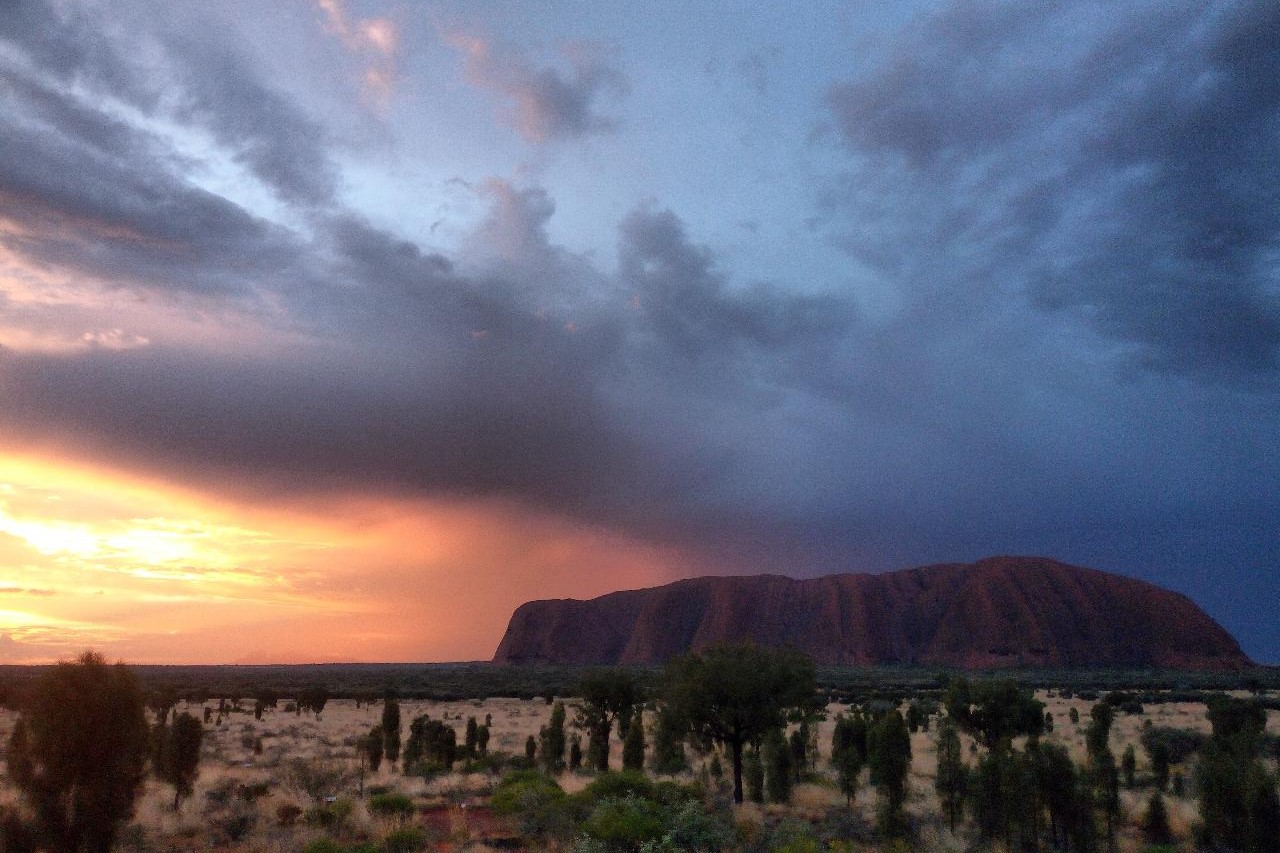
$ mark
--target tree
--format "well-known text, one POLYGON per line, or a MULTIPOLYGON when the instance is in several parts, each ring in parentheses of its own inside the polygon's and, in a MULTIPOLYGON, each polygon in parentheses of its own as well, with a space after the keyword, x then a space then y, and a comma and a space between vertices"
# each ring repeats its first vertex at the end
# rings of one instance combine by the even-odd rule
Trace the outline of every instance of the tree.
POLYGON ((530 765, 534 763, 537 751, 537 742, 534 736, 531 733, 527 738, 525 745, 525 756, 530 765))
POLYGON ((956 828, 956 823, 961 814, 968 787, 968 767, 964 764, 961 744, 956 727, 949 718, 943 718, 938 727, 937 756, 937 774, 935 782, 935 789, 948 820, 950 830, 954 835, 956 828))
POLYGON ((905 834, 906 826, 902 808, 906 798, 906 782, 911 760, 911 750, 909 733, 904 718, 894 709, 884 714, 868 732, 868 764, 879 791, 877 822, 881 833, 887 837, 898 837, 905 834))
POLYGON ((420 763, 448 771, 457 758, 457 742, 456 733, 451 726, 439 720, 434 720, 425 714, 416 717, 410 724, 410 736, 404 747, 402 769, 407 773, 420 763))
POLYGON ((565 766, 564 760, 566 745, 565 727, 566 713, 563 702, 555 702, 548 725, 542 728, 539 736, 541 741, 539 754, 540 760, 545 770, 553 775, 562 772, 565 766))
POLYGON ((689 653, 673 659, 667 666, 663 680, 663 697, 675 707, 696 736, 727 746, 733 762, 734 800, 739 803, 743 802, 742 759, 744 745, 763 737, 768 731, 781 728, 790 720, 818 716, 824 705, 816 690, 816 672, 812 661, 801 652, 790 648, 776 649, 744 644, 715 646, 700 653, 689 653))
POLYGON ((1136 765, 1136 756, 1132 744, 1128 744, 1122 756, 1121 765, 1121 772, 1125 787, 1129 789, 1133 788, 1135 783, 1136 765))
POLYGON ((329 690, 324 685, 317 685, 300 691, 296 701, 296 708, 299 713, 306 711, 312 712, 318 718, 323 711, 329 698, 329 690))
MULTIPOLYGON (((478 739, 478 727, 476 718, 473 716, 469 716, 466 724, 464 740, 464 746, 465 754, 468 759, 472 759, 476 757, 477 753, 478 739)), ((561 727, 563 733, 563 722, 561 727)))
POLYGON ((1157 790, 1153 792, 1141 821, 1141 829, 1144 836, 1151 845, 1168 845, 1174 841, 1169 822, 1168 813, 1161 791, 1157 790))
POLYGON ((1110 730, 1114 720, 1114 710, 1112 706, 1104 702, 1099 702, 1092 707, 1091 714, 1091 721, 1086 730, 1086 750, 1091 757, 1109 750, 1109 738, 1110 730))
POLYGON ((646 748, 642 718, 642 714, 638 712, 633 715, 624 741, 622 759, 624 770, 643 772, 645 748, 646 748))
POLYGON ((384 694, 384 701, 381 718, 381 728, 384 740, 384 754, 387 761, 393 765, 400 759, 402 724, 397 692, 392 688, 388 688, 384 694))
POLYGON ((921 704, 917 701, 912 701, 908 706, 906 714, 906 724, 910 734, 914 734, 924 725, 926 725, 927 717, 921 704))
POLYGON ((783 736, 781 729, 775 728, 770 730, 764 737, 762 749, 762 757, 765 768, 766 793, 770 802, 781 803, 790 802, 793 778, 793 754, 783 736))
POLYGON ((760 803, 764 801, 764 791, 765 773, 764 766, 759 750, 754 748, 746 753, 744 757, 744 779, 747 799, 753 802, 760 803))
POLYGON ((1120 815, 1120 800, 1119 795, 1120 777, 1113 753, 1108 746, 1091 757, 1091 771, 1093 778, 1095 793, 1095 802, 1104 819, 1105 833, 1109 841, 1114 844, 1117 823, 1120 815))
POLYGON ((855 801, 857 790, 858 778, 866 761, 866 746, 867 724, 865 716, 860 713, 850 716, 841 715, 837 717, 832 739, 831 761, 837 772, 839 787, 850 805, 855 801))
POLYGON ((581 747, 580 736, 574 735, 571 740, 569 751, 569 770, 576 771, 580 769, 583 759, 583 753, 581 747))
POLYGON ((200 720, 188 713, 184 712, 174 716, 172 726, 158 726, 157 748, 154 761, 156 774, 159 779, 173 786, 175 791, 173 807, 175 811, 179 811, 182 799, 190 795, 199 771, 200 752, 204 731, 200 720))
POLYGON ((122 664, 107 665, 102 656, 88 651, 73 663, 61 662, 40 675, 14 727, 8 749, 8 774, 33 810, 37 833, 54 853, 108 853, 121 824, 130 817, 144 778, 151 738, 145 714, 143 696, 133 673, 122 664))
POLYGON ((483 756, 487 755, 487 749, 490 736, 490 723, 487 722, 477 728, 477 735, 476 744, 479 756, 483 756))
POLYGON ((1021 735, 1039 735, 1044 724, 1044 704, 1034 699, 1032 691, 1021 687, 1013 680, 1002 680, 971 682, 966 679, 957 679, 950 684, 945 701, 947 713, 959 728, 979 740, 990 750, 1002 741, 1021 735))
POLYGON ((788 740, 791 757, 793 780, 799 782, 807 767, 808 749, 808 726, 803 724, 791 733, 788 740))
POLYGON ((1196 770, 1197 789, 1200 793, 1202 825, 1200 842, 1207 847, 1218 846, 1234 850, 1273 851, 1280 848, 1280 803, 1277 799, 1276 782, 1258 759, 1266 722, 1266 709, 1255 699, 1239 699, 1223 696, 1208 702, 1208 716, 1212 726, 1212 734, 1202 748, 1196 770))
POLYGON ((667 703, 661 703, 655 715, 653 748, 651 754, 651 769, 656 773, 674 774, 683 770, 688 766, 683 743, 684 734, 688 727, 686 722, 680 719, 677 711, 667 703))
POLYGON ((384 756, 385 740, 381 725, 375 725, 364 739, 362 745, 366 755, 370 770, 376 774, 379 770, 384 756))
POLYGON ((630 671, 618 668, 589 671, 579 682, 577 690, 582 699, 582 706, 574 722, 575 726, 586 731, 588 735, 588 763, 595 769, 603 772, 608 770, 609 736, 616 720, 620 731, 624 733, 635 707, 644 701, 644 690, 630 671))

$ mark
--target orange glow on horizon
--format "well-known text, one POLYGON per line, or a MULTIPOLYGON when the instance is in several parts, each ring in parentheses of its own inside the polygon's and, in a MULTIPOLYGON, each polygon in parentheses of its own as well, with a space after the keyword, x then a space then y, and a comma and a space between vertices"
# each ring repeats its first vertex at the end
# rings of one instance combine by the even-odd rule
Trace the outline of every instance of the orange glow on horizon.
POLYGON ((583 597, 671 580, 675 557, 661 549, 603 530, 495 501, 435 501, 354 495, 297 498, 293 504, 235 501, 189 487, 56 457, 0 452, 0 663, 41 663, 69 657, 88 647, 134 663, 186 663, 475 660, 489 658, 513 609, 528 598, 583 597))

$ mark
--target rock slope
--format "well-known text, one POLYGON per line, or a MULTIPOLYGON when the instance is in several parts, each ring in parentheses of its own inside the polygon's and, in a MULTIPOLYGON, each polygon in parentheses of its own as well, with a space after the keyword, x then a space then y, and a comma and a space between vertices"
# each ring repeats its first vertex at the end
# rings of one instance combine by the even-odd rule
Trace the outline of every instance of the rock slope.
POLYGON ((905 664, 967 668, 1129 666, 1187 669, 1230 669, 1251 665, 1233 637, 1185 596, 1143 581, 1036 557, 993 557, 970 564, 943 564, 879 574, 842 574, 804 580, 772 575, 693 578, 654 588, 616 592, 586 601, 569 599, 526 602, 515 611, 493 659, 495 663, 659 664, 675 654, 724 642, 749 641, 769 645, 793 644, 822 664, 870 665, 905 664))

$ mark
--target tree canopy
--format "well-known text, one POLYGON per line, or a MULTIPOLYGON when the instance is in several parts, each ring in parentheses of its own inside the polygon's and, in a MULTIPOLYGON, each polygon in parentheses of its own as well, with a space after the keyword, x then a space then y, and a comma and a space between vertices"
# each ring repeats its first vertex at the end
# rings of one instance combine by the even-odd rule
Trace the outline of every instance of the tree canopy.
POLYGON ((610 668, 593 670, 584 675, 576 689, 582 700, 582 706, 574 724, 588 733, 588 763, 600 771, 608 771, 608 738, 616 720, 621 734, 625 734, 635 709, 645 701, 645 692, 633 673, 626 669, 610 668))
POLYGON ((8 769, 10 777, 31 805, 38 833, 55 853, 104 853, 111 848, 120 824, 131 816, 145 773, 151 738, 145 714, 143 694, 132 672, 122 664, 108 665, 100 655, 88 651, 73 663, 61 662, 41 675, 13 730, 8 749, 8 769))
POLYGON ((1034 699, 1033 692, 1011 680, 1002 680, 970 682, 966 679, 957 679, 950 684, 945 701, 947 713, 960 729, 980 740, 989 749, 993 749, 1002 741, 1020 735, 1040 735, 1044 725, 1044 704, 1034 699))
POLYGON ((662 684, 663 699, 674 707, 695 734, 730 747, 733 760, 735 801, 742 802, 742 748, 745 743, 759 741, 769 730, 783 727, 787 722, 819 714, 825 706, 816 689, 816 674, 813 662, 801 652, 792 648, 773 649, 748 644, 715 646, 700 653, 689 653, 674 659, 667 665, 662 684))

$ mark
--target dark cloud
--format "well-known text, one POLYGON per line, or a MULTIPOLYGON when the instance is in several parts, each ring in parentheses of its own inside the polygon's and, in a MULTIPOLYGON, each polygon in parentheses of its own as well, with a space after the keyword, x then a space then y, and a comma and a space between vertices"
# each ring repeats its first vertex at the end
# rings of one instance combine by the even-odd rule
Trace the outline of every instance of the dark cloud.
POLYGON ((1280 39, 1280 8, 1260 2, 1212 4, 1039 5, 963 4, 915 24, 877 67, 850 83, 833 86, 827 97, 843 139, 860 163, 858 175, 828 200, 852 212, 870 233, 848 233, 842 241, 859 258, 899 275, 920 262, 879 244, 932 256, 914 275, 952 279, 962 275, 975 248, 981 257, 983 286, 1072 317, 1130 348, 1134 359, 1153 368, 1208 377, 1250 378, 1274 373, 1280 351, 1280 303, 1275 286, 1280 225, 1280 185, 1273 166, 1280 158, 1280 57, 1263 46, 1280 39))
POLYGON ((330 201, 336 187, 336 170, 327 155, 323 127, 302 113, 290 100, 260 82, 251 72, 245 58, 233 50, 209 40, 182 34, 172 36, 169 47, 185 97, 175 111, 177 118, 209 128, 217 141, 287 202, 320 205, 330 201))
MULTIPOLYGON (((0 35, 24 60, 4 64, 0 201, 3 247, 33 268, 70 272, 244 331, 244 346, 200 347, 162 335, 137 348, 87 347, 57 355, 0 349, 0 434, 7 445, 38 444, 216 489, 284 499, 328 491, 501 498, 681 546, 696 568, 802 573, 974 558, 994 552, 1036 552, 1161 579, 1213 604, 1211 565, 1231 561, 1237 585, 1258 601, 1276 597, 1276 339, 1276 156, 1275 12, 1264 6, 961 6, 925 19, 853 79, 828 93, 848 171, 827 181, 817 226, 861 263, 827 281, 753 282, 672 211, 650 202, 626 212, 617 226, 617 269, 551 239, 557 199, 537 183, 493 179, 472 186, 488 210, 455 250, 439 254, 342 206, 323 132, 213 35, 198 46, 156 35, 162 74, 140 77, 119 32, 26 1, 6 6, 0 35), (192 180, 196 170, 155 127, 166 122, 192 128, 284 202, 294 226, 268 221, 192 180), (886 308, 858 307, 863 282, 892 293, 886 308), (109 105, 125 99, 147 122, 109 105)), ((606 127, 600 105, 618 80, 608 63, 551 72, 466 41, 476 73, 522 109, 532 139, 576 137, 606 127)), ((1280 648, 1268 627, 1254 632, 1257 647, 1280 648)), ((0 290, 0 318, 22 316, 0 290)))
MULTIPOLYGON (((37 0, 16 0, 0 10, 0 37, 44 77, 43 110, 62 119, 90 120, 98 126, 82 128, 119 153, 128 150, 101 133, 108 118, 91 116, 93 110, 72 106, 68 90, 84 89, 100 103, 121 102, 152 116, 199 127, 209 132, 230 155, 289 203, 320 204, 330 200, 337 176, 325 150, 324 130, 287 99, 257 78, 248 59, 229 45, 209 36, 210 28, 188 21, 178 30, 149 27, 147 35, 123 36, 118 26, 76 6, 37 0), (63 104, 50 103, 56 89, 63 104), (206 30, 198 38, 191 30, 206 30)), ((6 75, 19 71, 11 64, 6 75)))
POLYGON ((511 102, 510 124, 528 141, 539 143, 611 131, 616 127, 616 120, 599 110, 599 102, 605 98, 616 98, 627 91, 626 78, 599 46, 580 43, 567 46, 564 51, 569 68, 567 73, 553 66, 537 67, 513 47, 468 34, 455 34, 450 40, 466 54, 466 73, 473 84, 498 92, 511 102))

